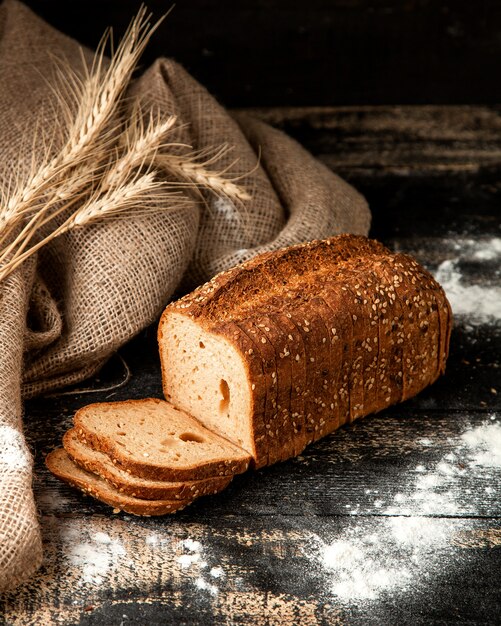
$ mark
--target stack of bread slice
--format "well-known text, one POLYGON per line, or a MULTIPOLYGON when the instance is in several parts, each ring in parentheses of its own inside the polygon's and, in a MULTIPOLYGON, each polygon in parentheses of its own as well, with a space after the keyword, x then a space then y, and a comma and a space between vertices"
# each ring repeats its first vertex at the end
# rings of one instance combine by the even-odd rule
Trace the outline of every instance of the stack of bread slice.
POLYGON ((46 458, 47 467, 61 479, 119 510, 138 515, 161 515, 182 509, 199 497, 219 492, 230 483, 234 475, 246 471, 250 461, 249 454, 222 437, 207 429, 198 421, 165 401, 151 398, 143 400, 93 404, 86 406, 75 414, 73 428, 67 431, 63 438, 63 447, 52 451, 46 458))
POLYGON ((426 270, 408 255, 392 253, 380 243, 363 237, 344 235, 260 255, 250 261, 221 274, 166 308, 161 318, 158 335, 165 399, 91 405, 76 413, 74 429, 64 436, 64 449, 50 453, 46 463, 55 474, 119 509, 140 514, 160 514, 180 509, 201 495, 219 491, 250 464, 257 469, 296 456, 308 445, 348 423, 416 395, 444 373, 452 325, 451 310, 443 289, 426 270))

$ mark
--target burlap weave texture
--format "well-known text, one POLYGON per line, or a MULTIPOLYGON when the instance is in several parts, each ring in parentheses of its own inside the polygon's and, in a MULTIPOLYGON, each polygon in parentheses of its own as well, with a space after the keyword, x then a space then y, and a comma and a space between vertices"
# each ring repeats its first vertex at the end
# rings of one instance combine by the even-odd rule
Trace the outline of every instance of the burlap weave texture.
MULTIPOLYGON (((239 160, 233 171, 235 175, 250 173, 242 182, 252 198, 239 207, 227 199, 206 193, 206 205, 193 199, 181 208, 172 207, 149 216, 122 218, 76 230, 54 241, 0 286, 0 591, 16 586, 32 575, 42 561, 40 532, 32 490, 32 461, 23 439, 21 400, 82 380, 96 372, 121 345, 156 319, 178 286, 193 287, 211 276, 262 251, 345 232, 368 234, 370 215, 366 202, 358 193, 285 135, 258 121, 239 114, 230 115, 185 70, 172 60, 160 59, 130 86, 130 95, 164 115, 177 114, 180 128, 175 139, 192 145, 197 150, 227 143, 235 148, 217 167, 222 168, 237 156, 239 160), (262 158, 256 169, 258 151, 262 158)), ((14 168, 20 173, 31 163, 34 131, 41 124, 46 132, 53 129, 55 150, 58 144, 58 121, 49 83, 55 57, 64 57, 77 71, 81 64, 80 45, 47 25, 16 0, 6 0, 0 7, 0 184, 6 184, 14 168)))

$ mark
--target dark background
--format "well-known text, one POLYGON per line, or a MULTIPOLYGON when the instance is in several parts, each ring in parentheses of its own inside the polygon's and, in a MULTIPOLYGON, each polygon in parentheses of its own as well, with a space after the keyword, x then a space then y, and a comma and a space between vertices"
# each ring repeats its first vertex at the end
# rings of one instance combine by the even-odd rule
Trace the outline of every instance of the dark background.
MULTIPOLYGON (((501 102, 501 1, 492 0, 268 0, 180 0, 150 44, 143 60, 146 65, 159 55, 170 56, 179 61, 226 106, 277 106, 399 104, 485 104, 501 102)), ((135 0, 28 0, 27 4, 61 30, 94 48, 107 26, 114 25, 116 33, 122 32, 141 3, 135 0)), ((171 0, 150 0, 146 3, 157 17, 173 6, 171 0)))

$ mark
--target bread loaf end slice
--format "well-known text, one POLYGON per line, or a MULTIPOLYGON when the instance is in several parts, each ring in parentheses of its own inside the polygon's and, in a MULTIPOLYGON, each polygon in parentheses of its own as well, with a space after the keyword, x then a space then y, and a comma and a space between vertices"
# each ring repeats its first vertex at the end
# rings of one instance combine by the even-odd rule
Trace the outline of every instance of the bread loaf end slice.
POLYGON ((63 448, 58 448, 48 454, 45 461, 49 470, 57 477, 87 494, 119 510, 139 516, 153 516, 173 513, 184 508, 194 500, 145 500, 125 495, 121 493, 100 477, 84 470, 74 463, 63 448))

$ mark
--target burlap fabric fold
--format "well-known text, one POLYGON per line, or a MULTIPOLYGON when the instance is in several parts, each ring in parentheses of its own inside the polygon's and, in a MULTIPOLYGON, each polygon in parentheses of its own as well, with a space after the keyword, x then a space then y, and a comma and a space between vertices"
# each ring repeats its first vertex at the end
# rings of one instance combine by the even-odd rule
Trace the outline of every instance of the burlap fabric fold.
MULTIPOLYGON (((11 589, 31 576, 42 561, 41 539, 32 488, 32 460, 23 438, 20 400, 82 380, 96 372, 117 348, 157 318, 177 287, 190 288, 217 273, 262 251, 343 232, 367 234, 371 217, 365 201, 355 190, 314 159, 295 142, 267 125, 239 114, 232 116, 174 61, 160 59, 130 86, 130 95, 165 115, 176 113, 182 126, 176 138, 200 149, 227 143, 235 147, 228 159, 240 158, 233 174, 251 173, 242 182, 253 199, 237 206, 225 198, 206 193, 206 204, 193 200, 181 209, 173 207, 150 216, 121 218, 74 231, 54 241, 0 286, 0 590, 11 589), (262 153, 259 167, 255 168, 259 149, 262 153)), ((64 57, 77 71, 81 64, 80 45, 51 28, 19 2, 8 0, 0 5, 0 184, 5 185, 14 167, 20 172, 31 163, 32 139, 37 125, 54 134, 56 150, 58 122, 49 84, 54 57, 64 57)))

